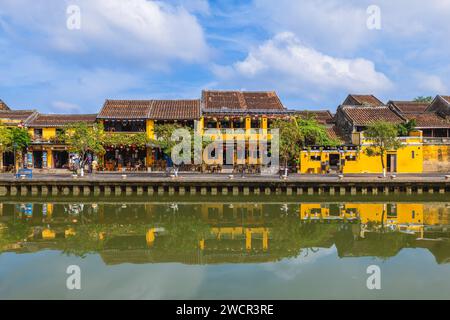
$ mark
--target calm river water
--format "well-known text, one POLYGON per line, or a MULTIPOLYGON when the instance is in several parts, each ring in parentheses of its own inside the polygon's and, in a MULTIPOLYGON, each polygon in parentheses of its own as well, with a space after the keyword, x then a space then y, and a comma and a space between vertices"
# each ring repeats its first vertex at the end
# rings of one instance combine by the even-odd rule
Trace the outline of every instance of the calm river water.
POLYGON ((132 299, 329 299, 352 298, 356 299, 425 298, 450 299, 450 202, 346 202, 339 198, 341 202, 288 202, 272 197, 271 202, 226 200, 174 202, 144 202, 117 203, 105 201, 34 203, 6 202, 0 203, 0 298, 81 299, 117 298, 132 299), (68 290, 67 279, 74 275, 69 266, 79 267, 81 289, 68 290), (370 268, 376 272, 381 288, 369 290, 367 284, 370 268))

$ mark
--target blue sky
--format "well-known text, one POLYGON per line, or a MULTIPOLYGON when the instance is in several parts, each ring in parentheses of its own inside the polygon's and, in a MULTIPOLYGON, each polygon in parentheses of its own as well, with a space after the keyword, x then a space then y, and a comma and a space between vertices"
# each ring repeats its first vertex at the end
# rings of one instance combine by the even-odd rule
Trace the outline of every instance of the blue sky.
POLYGON ((297 109, 335 109, 348 93, 372 93, 383 99, 411 99, 420 95, 449 94, 450 56, 449 32, 450 0, 369 0, 260 0, 246 1, 224 0, 172 0, 167 1, 119 0, 0 0, 0 98, 13 108, 30 108, 51 113, 80 113, 97 112, 105 99, 199 98, 203 89, 275 90, 287 107, 297 109), (80 29, 67 29, 67 20, 72 17, 66 10, 72 4, 80 9, 80 29), (380 29, 368 29, 367 20, 374 16, 366 9, 375 4, 380 10, 380 29))

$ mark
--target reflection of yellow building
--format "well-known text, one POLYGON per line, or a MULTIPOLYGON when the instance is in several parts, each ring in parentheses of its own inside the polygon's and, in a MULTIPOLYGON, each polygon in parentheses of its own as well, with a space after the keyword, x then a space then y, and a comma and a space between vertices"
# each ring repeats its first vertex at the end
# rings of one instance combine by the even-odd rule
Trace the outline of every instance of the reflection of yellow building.
MULTIPOLYGON (((211 232, 217 240, 222 240, 220 239, 227 238, 233 240, 245 239, 245 247, 248 251, 252 249, 252 241, 258 240, 262 240, 262 248, 267 251, 269 244, 269 228, 259 227, 254 228, 250 227, 211 227, 211 232)), ((200 248, 205 250, 205 243, 203 239, 200 244, 200 248)))
POLYGON ((389 204, 381 203, 347 203, 336 205, 338 209, 337 213, 333 213, 329 204, 311 203, 300 204, 299 211, 300 219, 305 220, 322 220, 339 219, 343 221, 348 221, 354 219, 359 219, 360 223, 365 225, 370 223, 379 224, 402 231, 408 231, 421 232, 424 224, 424 204, 398 203, 389 204))

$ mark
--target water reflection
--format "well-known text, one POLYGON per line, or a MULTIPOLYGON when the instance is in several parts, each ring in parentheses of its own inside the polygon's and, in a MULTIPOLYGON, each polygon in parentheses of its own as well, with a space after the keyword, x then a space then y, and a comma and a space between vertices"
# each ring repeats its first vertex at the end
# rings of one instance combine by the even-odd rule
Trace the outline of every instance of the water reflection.
POLYGON ((130 203, 124 204, 108 203, 16 203, 0 203, 0 253, 7 252, 25 253, 53 249, 82 257, 89 253, 98 253, 106 264, 179 262, 187 264, 251 263, 277 261, 292 257, 305 257, 318 250, 335 246, 339 257, 352 257, 373 256, 387 258, 395 256, 404 248, 425 248, 431 252, 438 264, 450 262, 450 207, 448 203, 264 203, 130 203))

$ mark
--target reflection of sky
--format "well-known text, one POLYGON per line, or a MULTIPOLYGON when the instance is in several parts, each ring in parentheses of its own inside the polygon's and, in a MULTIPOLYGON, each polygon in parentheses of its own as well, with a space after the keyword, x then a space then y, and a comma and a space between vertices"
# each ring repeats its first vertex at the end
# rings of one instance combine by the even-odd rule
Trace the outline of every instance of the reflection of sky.
POLYGON ((384 260, 370 257, 354 258, 339 258, 334 247, 327 249, 322 249, 305 257, 303 253, 296 258, 284 259, 278 262, 255 264, 227 264, 199 266, 174 263, 148 264, 124 264, 112 266, 106 266, 98 255, 89 255, 85 258, 69 257, 54 251, 45 251, 27 254, 13 254, 9 253, 0 255, 0 298, 83 298, 165 299, 219 299, 244 298, 264 299, 355 298, 450 298, 450 265, 437 265, 431 253, 423 249, 403 249, 397 256, 384 260), (82 274, 82 291, 68 291, 65 284, 67 279, 66 268, 72 264, 80 265, 82 274), (382 291, 371 291, 366 288, 367 267, 373 264, 380 265, 382 276, 382 291))

